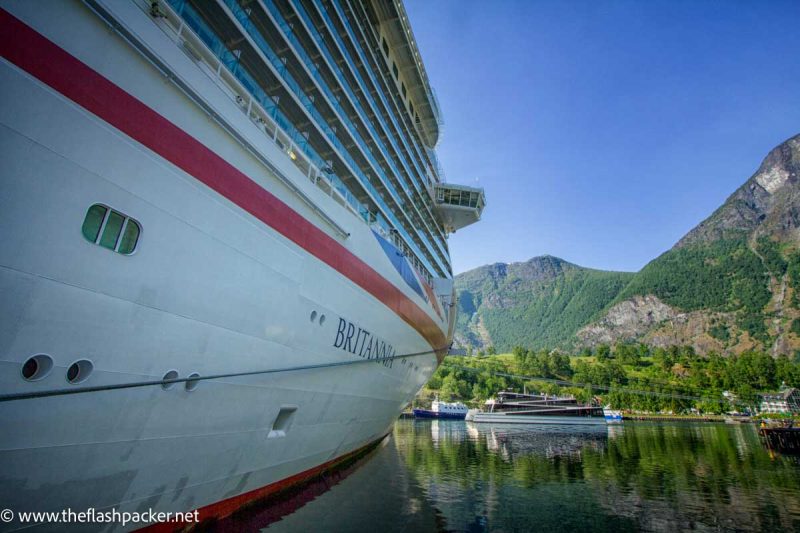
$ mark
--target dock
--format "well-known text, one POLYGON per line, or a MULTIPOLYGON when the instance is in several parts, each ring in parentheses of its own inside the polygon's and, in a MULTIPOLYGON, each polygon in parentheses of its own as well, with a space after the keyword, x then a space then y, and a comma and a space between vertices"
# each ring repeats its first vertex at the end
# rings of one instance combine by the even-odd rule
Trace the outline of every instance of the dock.
POLYGON ((800 453, 800 427, 763 427, 758 429, 758 434, 766 443, 768 447, 780 452, 791 453, 800 453))
MULTIPOLYGON (((715 415, 706 416, 688 415, 669 415, 623 414, 623 420, 628 421, 668 422, 726 422, 726 417, 715 415)), ((747 419, 741 422, 748 422, 751 420, 747 419)))

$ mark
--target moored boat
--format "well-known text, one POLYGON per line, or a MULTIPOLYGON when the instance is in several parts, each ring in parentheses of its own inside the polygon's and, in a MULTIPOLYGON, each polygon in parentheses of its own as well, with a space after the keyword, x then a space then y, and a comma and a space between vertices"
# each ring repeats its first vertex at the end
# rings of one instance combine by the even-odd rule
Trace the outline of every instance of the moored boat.
POLYGON ((431 409, 413 409, 414 418, 433 419, 463 419, 467 416, 468 408, 461 402, 454 403, 442 402, 437 398, 431 403, 431 409))
POLYGON ((545 394, 537 394, 519 393, 508 391, 500 391, 495 398, 487 400, 483 410, 470 410, 466 417, 466 421, 477 422, 536 424, 595 425, 606 424, 606 419, 603 408, 593 403, 587 405, 581 404, 572 396, 552 396, 545 394))
POLYGON ((605 406, 603 410, 604 417, 606 422, 610 424, 615 424, 622 423, 623 419, 621 410, 614 410, 609 407, 611 406, 605 406))

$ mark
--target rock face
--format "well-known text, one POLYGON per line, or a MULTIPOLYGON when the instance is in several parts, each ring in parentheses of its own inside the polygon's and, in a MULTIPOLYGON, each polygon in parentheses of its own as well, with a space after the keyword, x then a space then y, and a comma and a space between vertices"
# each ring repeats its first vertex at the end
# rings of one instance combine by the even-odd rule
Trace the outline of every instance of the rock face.
MULTIPOLYGON (((643 342, 655 347, 667 347, 675 345, 692 345, 700 354, 712 351, 723 352, 727 344, 709 334, 708 330, 718 324, 730 322, 732 317, 723 313, 709 314, 703 311, 683 312, 665 304, 657 297, 653 295, 633 297, 622 301, 609 308, 600 320, 581 329, 577 334, 581 346, 595 347, 600 344, 612 345, 619 342, 643 342)), ((753 348, 753 343, 749 342, 746 348, 753 348)))
POLYGON ((790 239, 797 240, 797 229, 800 225, 800 188, 798 184, 800 173, 800 134, 777 146, 768 154, 755 174, 727 199, 725 203, 708 218, 684 236, 675 246, 684 247, 694 244, 700 244, 728 237, 739 232, 751 234, 771 236, 779 239, 790 239))
POLYGON ((593 347, 599 344, 612 344, 619 341, 628 341, 637 340, 643 331, 653 328, 669 320, 675 320, 681 317, 681 313, 662 302, 655 295, 636 296, 613 305, 600 320, 581 329, 577 334, 582 344, 593 347))
POLYGON ((483 348, 493 344, 498 350, 507 350, 517 344, 532 348, 573 348, 584 345, 633 341, 659 346, 688 343, 701 353, 712 351, 734 353, 756 348, 770 350, 774 355, 800 350, 800 163, 800 134, 771 150, 758 169, 720 208, 637 274, 604 272, 581 267, 551 256, 538 257, 523 263, 496 263, 456 276, 460 312, 455 340, 462 345, 483 348))

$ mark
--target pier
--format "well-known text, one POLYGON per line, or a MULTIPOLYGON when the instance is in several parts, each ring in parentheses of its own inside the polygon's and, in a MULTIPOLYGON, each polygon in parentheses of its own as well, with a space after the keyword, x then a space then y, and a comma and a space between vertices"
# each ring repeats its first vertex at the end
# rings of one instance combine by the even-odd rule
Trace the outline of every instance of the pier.
POLYGON ((763 427, 758 429, 759 436, 764 440, 768 447, 780 452, 791 453, 795 454, 800 453, 800 427, 763 427))

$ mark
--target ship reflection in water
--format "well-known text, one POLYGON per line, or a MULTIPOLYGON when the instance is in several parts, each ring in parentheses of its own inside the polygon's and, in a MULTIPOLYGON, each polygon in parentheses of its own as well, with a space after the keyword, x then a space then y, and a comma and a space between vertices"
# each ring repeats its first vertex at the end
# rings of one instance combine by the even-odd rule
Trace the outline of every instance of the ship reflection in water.
POLYGON ((619 427, 579 428, 473 424, 456 421, 422 421, 400 420, 391 436, 346 478, 309 503, 268 526, 269 531, 325 530, 336 531, 593 531, 762 530, 781 531, 800 530, 800 464, 796 457, 772 456, 760 444, 754 427, 741 425, 689 424, 661 425, 641 423, 619 427))

